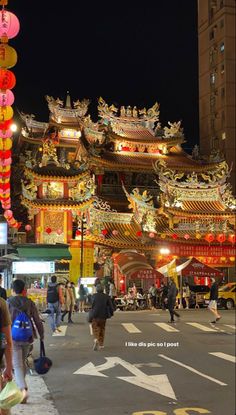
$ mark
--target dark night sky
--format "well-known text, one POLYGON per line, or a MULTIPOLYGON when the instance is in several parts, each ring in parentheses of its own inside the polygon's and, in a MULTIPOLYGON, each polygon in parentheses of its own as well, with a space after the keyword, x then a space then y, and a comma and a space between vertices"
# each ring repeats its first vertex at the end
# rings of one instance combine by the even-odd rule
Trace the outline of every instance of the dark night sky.
POLYGON ((114 103, 118 105, 135 105, 139 108, 152 106, 156 100, 160 103, 160 121, 164 124, 182 119, 185 135, 188 142, 187 147, 191 147, 198 142, 198 67, 197 44, 197 0, 166 0, 144 1, 139 5, 134 1, 105 2, 83 1, 75 0, 71 1, 51 0, 43 2, 28 0, 9 0, 8 10, 16 14, 21 22, 21 30, 17 37, 8 42, 18 53, 18 64, 12 69, 17 79, 17 85, 14 89, 15 97, 15 107, 21 111, 35 114, 37 120, 48 121, 48 110, 44 95, 50 95, 64 99, 68 89, 73 100, 85 98, 91 99, 91 111, 94 115, 98 97, 102 96, 109 104, 114 103))

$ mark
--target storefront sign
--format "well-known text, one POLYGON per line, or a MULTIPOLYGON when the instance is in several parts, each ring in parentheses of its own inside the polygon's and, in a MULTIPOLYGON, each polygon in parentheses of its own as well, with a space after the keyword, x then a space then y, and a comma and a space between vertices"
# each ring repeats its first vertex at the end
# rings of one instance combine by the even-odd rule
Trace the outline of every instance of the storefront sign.
POLYGON ((54 262, 44 261, 15 261, 17 262, 12 262, 12 273, 15 274, 45 274, 54 273, 55 271, 55 264, 54 262))
POLYGON ((1 224, 0 222, 0 245, 6 245, 7 243, 7 224, 6 222, 2 222, 1 224))

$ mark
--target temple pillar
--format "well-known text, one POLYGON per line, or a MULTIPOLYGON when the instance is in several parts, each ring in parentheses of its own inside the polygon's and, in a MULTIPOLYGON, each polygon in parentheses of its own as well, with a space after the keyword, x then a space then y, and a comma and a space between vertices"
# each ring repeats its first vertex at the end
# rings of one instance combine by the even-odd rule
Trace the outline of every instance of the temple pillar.
POLYGON ((72 211, 67 211, 65 217, 66 215, 66 222, 64 227, 65 237, 65 243, 70 243, 71 239, 72 239, 73 221, 72 215, 72 211))

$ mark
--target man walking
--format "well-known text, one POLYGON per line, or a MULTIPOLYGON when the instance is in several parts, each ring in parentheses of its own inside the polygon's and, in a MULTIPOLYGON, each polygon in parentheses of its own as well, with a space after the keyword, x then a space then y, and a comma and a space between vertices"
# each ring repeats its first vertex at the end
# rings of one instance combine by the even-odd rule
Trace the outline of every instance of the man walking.
POLYGON ((15 340, 15 338, 12 334, 13 340, 13 366, 16 384, 23 393, 23 401, 20 403, 26 403, 28 396, 28 387, 25 378, 27 368, 25 361, 35 337, 37 338, 35 327, 36 327, 40 337, 40 341, 44 339, 44 328, 37 309, 35 303, 24 295, 25 284, 23 280, 17 279, 12 282, 12 289, 13 295, 8 300, 8 304, 12 322, 12 332, 14 331, 15 335, 22 332, 22 328, 29 333, 28 337, 24 339, 21 335, 21 340, 15 340), (24 322, 25 325, 21 325, 18 320, 23 313, 30 323, 27 330, 26 319, 24 322), (32 320, 34 324, 30 324, 32 320))
POLYGON ((215 316, 215 320, 214 320, 210 323, 214 324, 221 319, 221 317, 218 312, 217 309, 218 291, 218 285, 213 277, 212 279, 211 277, 212 286, 211 284, 210 293, 210 302, 208 308, 214 315, 215 316))
POLYGON ((64 303, 64 300, 61 288, 59 284, 57 284, 57 276, 53 275, 51 278, 51 282, 48 283, 47 296, 47 301, 49 313, 48 317, 52 332, 52 334, 58 334, 62 331, 60 330, 61 320, 61 307, 64 303))
POLYGON ((177 293, 177 288, 175 283, 173 279, 170 279, 170 285, 168 291, 168 309, 170 314, 171 320, 168 322, 173 323, 175 322, 174 317, 174 315, 179 318, 180 318, 180 316, 175 310, 176 299, 177 293))
POLYGON ((113 306, 111 300, 109 296, 103 292, 103 285, 97 285, 96 288, 97 293, 93 295, 92 300, 92 309, 90 310, 91 316, 92 329, 94 337, 94 343, 93 350, 97 351, 98 350, 104 347, 104 342, 105 330, 106 320, 113 316, 113 306))

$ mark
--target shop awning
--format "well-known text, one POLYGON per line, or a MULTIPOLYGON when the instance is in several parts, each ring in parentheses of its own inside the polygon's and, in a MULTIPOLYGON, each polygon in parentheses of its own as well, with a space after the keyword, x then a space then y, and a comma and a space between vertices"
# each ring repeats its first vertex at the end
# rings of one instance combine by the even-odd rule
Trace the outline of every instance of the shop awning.
POLYGON ((115 261, 121 274, 125 275, 129 278, 151 279, 156 278, 163 278, 163 275, 154 269, 148 262, 145 256, 132 251, 127 251, 119 254, 115 257, 115 261))
POLYGON ((23 244, 21 245, 17 245, 16 247, 19 257, 19 259, 24 260, 50 261, 61 260, 68 260, 73 259, 69 250, 69 245, 65 244, 56 244, 52 245, 46 244, 23 244))
POLYGON ((178 274, 181 274, 182 276, 191 277, 208 277, 221 278, 223 277, 223 273, 217 269, 211 267, 203 263, 196 259, 196 258, 192 257, 183 264, 178 266, 177 267, 176 269, 178 274))

